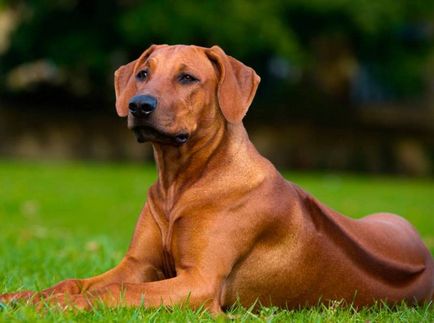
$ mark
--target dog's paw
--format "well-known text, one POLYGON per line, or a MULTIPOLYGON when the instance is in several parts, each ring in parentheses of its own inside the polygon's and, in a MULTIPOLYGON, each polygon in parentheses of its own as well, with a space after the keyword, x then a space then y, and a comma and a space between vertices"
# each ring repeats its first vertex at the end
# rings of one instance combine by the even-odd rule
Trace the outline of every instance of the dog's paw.
POLYGON ((76 279, 67 279, 58 283, 54 286, 47 289, 42 292, 44 296, 49 296, 53 294, 79 294, 81 291, 81 281, 76 279))
POLYGON ((39 300, 36 304, 38 311, 42 311, 47 308, 56 308, 60 310, 65 311, 71 310, 76 312, 79 311, 87 311, 92 309, 92 304, 90 300, 86 297, 82 295, 59 294, 55 294, 50 296, 50 297, 39 300))
POLYGON ((21 292, 9 293, 0 295, 0 303, 2 303, 6 305, 9 304, 23 301, 27 301, 31 299, 35 294, 35 292, 31 291, 23 291, 21 292))

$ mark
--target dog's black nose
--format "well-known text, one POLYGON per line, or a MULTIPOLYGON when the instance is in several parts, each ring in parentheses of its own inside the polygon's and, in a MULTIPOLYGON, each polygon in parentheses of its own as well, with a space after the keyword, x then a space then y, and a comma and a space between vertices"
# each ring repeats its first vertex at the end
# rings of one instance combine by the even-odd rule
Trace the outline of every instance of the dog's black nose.
POLYGON ((129 109, 132 114, 137 117, 145 117, 152 113, 156 108, 157 106, 157 100, 155 97, 147 95, 137 95, 130 99, 129 104, 129 109))

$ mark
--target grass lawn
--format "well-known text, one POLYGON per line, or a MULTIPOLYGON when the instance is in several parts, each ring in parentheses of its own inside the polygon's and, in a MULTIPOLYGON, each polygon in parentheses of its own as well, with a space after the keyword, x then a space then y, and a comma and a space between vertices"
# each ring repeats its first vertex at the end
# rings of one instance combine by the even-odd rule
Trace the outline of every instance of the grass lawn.
MULTIPOLYGON (((147 189, 155 178, 155 170, 153 166, 83 163, 61 163, 0 161, 0 293, 22 289, 41 289, 65 278, 90 276, 104 271, 112 267, 119 261, 126 250, 138 215, 145 198, 147 189)), ((358 217, 377 211, 390 211, 404 216, 418 229, 429 248, 434 253, 434 181, 384 177, 315 173, 285 173, 286 177, 296 183, 333 208, 351 216, 358 217)), ((256 313, 237 307, 227 316, 238 321, 302 321, 325 322, 335 321, 348 322, 384 321, 397 322, 434 322, 434 307, 409 308, 404 306, 393 309, 375 307, 357 312, 337 306, 331 306, 298 311, 286 311, 273 308, 265 308, 256 313)), ((0 321, 101 321, 184 321, 213 320, 207 312, 176 308, 152 310, 138 309, 122 309, 112 310, 100 307, 89 313, 63 313, 48 309, 39 313, 29 306, 13 308, 0 306, 0 321)))

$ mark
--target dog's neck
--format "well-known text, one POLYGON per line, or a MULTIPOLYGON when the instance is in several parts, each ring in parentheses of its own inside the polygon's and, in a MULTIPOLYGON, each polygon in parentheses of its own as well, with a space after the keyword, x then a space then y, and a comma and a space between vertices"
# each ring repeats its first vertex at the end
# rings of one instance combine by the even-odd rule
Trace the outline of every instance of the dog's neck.
POLYGON ((158 188, 164 195, 168 194, 170 190, 186 189, 186 185, 193 185, 202 175, 210 164, 214 162, 225 163, 229 160, 215 160, 223 156, 229 158, 237 153, 249 140, 245 129, 242 124, 234 125, 223 123, 212 131, 209 136, 193 139, 180 147, 153 143, 153 149, 158 171, 158 188), (218 153, 226 149, 226 154, 218 153))

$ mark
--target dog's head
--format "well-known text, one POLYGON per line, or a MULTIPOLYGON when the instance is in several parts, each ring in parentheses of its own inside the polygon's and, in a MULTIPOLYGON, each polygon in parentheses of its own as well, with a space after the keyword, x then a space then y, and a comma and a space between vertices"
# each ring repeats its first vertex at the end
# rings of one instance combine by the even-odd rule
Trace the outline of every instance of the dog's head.
POLYGON ((209 48, 179 45, 174 46, 162 45, 152 45, 138 59, 120 67, 115 73, 116 108, 120 117, 128 116, 128 127, 134 131, 139 142, 149 141, 166 144, 182 145, 195 136, 200 129, 209 129, 214 124, 220 122, 226 122, 234 124, 240 123, 252 101, 259 83, 260 79, 254 70, 235 59, 225 54, 221 48, 217 46, 209 48))

